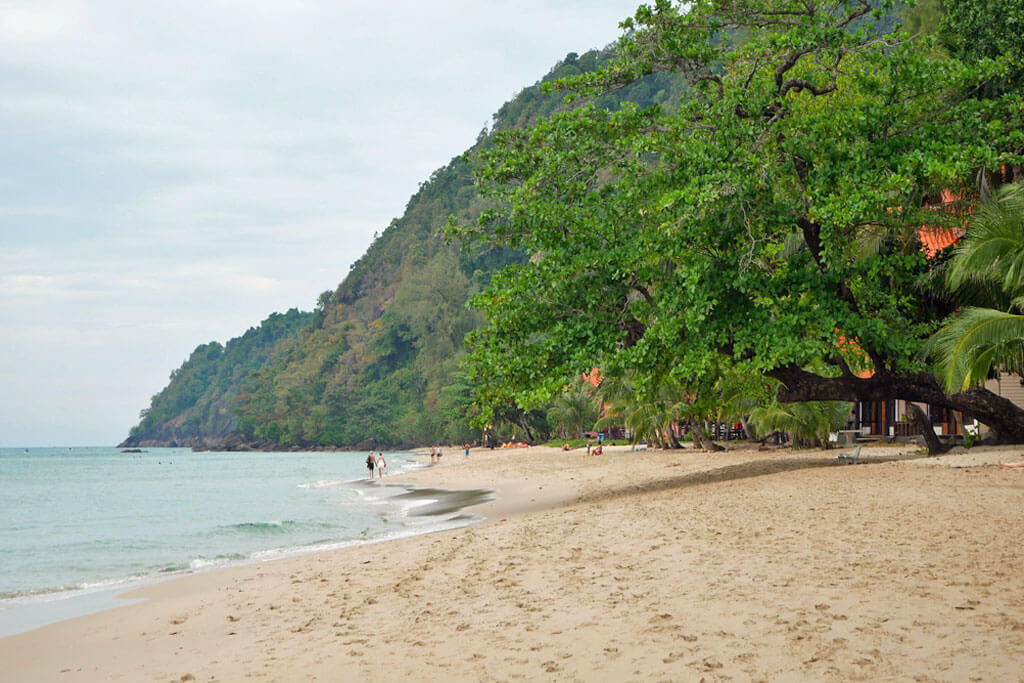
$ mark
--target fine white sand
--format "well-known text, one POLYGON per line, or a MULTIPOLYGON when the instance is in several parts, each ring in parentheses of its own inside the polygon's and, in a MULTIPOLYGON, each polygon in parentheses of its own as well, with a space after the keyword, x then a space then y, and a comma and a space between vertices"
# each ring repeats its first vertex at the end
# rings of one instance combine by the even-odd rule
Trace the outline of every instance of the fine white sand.
POLYGON ((495 488, 499 499, 470 510, 489 517, 485 525, 187 577, 144 588, 144 602, 0 639, 0 679, 15 681, 135 681, 576 680, 582 681, 717 680, 1023 680, 1024 671, 1024 469, 1001 469, 996 463, 1024 460, 1024 449, 973 449, 967 454, 925 459, 899 447, 864 447, 859 465, 839 466, 834 451, 632 452, 614 447, 598 458, 544 448, 463 452, 448 449, 441 465, 401 477, 412 484, 450 488, 495 488))

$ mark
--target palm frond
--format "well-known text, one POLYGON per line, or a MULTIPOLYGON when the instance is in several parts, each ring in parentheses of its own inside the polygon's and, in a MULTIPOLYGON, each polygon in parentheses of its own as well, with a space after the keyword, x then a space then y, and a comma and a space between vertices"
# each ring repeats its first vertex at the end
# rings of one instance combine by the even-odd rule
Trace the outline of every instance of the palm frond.
POLYGON ((957 289, 974 280, 993 280, 999 283, 1004 291, 1013 296, 1024 294, 1024 185, 1005 186, 998 193, 995 199, 981 203, 972 219, 966 238, 959 243, 954 253, 953 265, 948 274, 948 283, 952 289, 957 289))
POLYGON ((828 443, 829 434, 845 426, 852 407, 852 403, 837 401, 814 401, 810 402, 781 404, 776 403, 756 408, 750 412, 749 421, 759 436, 764 436, 774 431, 787 432, 793 437, 794 445, 815 442, 823 446, 828 443))
POLYGON ((970 307, 957 314, 930 338, 925 347, 925 353, 936 358, 936 374, 947 391, 956 392, 984 382, 991 374, 994 367, 1005 364, 1016 366, 1024 352, 1024 316, 988 308, 970 307))

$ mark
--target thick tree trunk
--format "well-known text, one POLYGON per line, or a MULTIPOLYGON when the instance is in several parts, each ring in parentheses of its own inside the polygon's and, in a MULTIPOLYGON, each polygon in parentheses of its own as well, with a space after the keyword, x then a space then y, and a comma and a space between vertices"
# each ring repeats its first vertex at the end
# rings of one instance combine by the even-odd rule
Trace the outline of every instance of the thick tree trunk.
POLYGON ((525 417, 523 417, 518 423, 519 426, 523 428, 524 431, 527 438, 527 443, 534 444, 534 436, 529 426, 525 417))
POLYGON ((928 454, 932 456, 944 453, 950 449, 953 444, 945 445, 941 443, 934 431, 933 425, 930 419, 923 409, 916 404, 908 401, 907 406, 909 413, 914 421, 921 429, 923 438, 928 449, 928 454))
POLYGON ((786 366, 772 370, 768 374, 781 382, 777 395, 779 402, 797 402, 819 400, 863 401, 900 399, 944 407, 969 415, 990 427, 1001 441, 1016 443, 1024 443, 1024 410, 1008 400, 978 386, 952 395, 945 393, 933 375, 926 373, 877 374, 866 379, 851 376, 823 377, 794 366, 786 366))

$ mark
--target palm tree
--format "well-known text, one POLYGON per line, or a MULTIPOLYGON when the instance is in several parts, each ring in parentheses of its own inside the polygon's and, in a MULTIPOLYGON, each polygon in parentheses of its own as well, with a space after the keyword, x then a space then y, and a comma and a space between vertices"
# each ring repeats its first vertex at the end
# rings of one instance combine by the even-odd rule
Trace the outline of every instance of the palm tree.
POLYGON ((967 234, 955 250, 947 278, 947 287, 956 292, 972 292, 987 291, 982 285, 996 285, 986 289, 993 294, 975 302, 981 305, 965 307, 948 319, 926 344, 924 353, 935 359, 935 373, 948 392, 955 393, 984 382, 996 368, 1020 374, 1024 371, 1024 185, 1016 184, 1003 187, 994 199, 982 203, 972 220, 967 234))
POLYGON ((631 433, 631 439, 634 444, 644 440, 660 448, 681 448, 670 427, 679 420, 684 404, 679 397, 680 391, 673 391, 664 381, 657 387, 653 396, 641 400, 635 380, 635 372, 621 370, 604 376, 598 389, 598 394, 604 406, 604 415, 595 426, 601 428, 623 424, 631 433))
POLYGON ((592 427, 599 417, 599 411, 596 403, 590 392, 580 379, 576 379, 573 383, 566 387, 565 391, 555 399, 548 413, 549 422, 555 425, 561 432, 563 437, 581 437, 583 432, 592 427))
POLYGON ((846 424, 852 407, 852 403, 837 401, 811 401, 813 402, 780 404, 776 402, 755 408, 750 412, 749 421, 760 435, 769 434, 776 431, 790 433, 794 447, 828 447, 830 433, 842 428, 846 424))

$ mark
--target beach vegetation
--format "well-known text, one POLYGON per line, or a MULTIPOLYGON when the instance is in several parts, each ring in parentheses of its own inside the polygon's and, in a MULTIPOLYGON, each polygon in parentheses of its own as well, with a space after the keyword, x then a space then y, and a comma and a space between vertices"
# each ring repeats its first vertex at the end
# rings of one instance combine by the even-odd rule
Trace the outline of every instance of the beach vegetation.
POLYGON ((844 428, 853 405, 848 402, 828 401, 781 403, 776 402, 753 408, 749 415, 749 423, 753 429, 755 438, 764 438, 776 432, 785 433, 794 448, 830 448, 830 434, 844 428))
MULTIPOLYGON (((938 201, 945 189, 972 203, 984 184, 1024 163, 1024 110, 1012 35, 1007 53, 965 53, 967 23, 943 19, 945 36, 909 35, 894 25, 890 1, 698 0, 683 6, 659 0, 627 20, 613 59, 600 69, 551 83, 574 104, 525 128, 499 131, 477 154, 476 182, 489 207, 474 221, 455 217, 448 225, 449 238, 516 249, 534 257, 499 270, 489 286, 470 300, 488 322, 469 333, 467 366, 480 421, 510 402, 527 411, 547 404, 571 378, 597 365, 606 376, 631 372, 639 424, 655 424, 672 412, 693 421, 697 440, 701 419, 717 409, 716 387, 725 371, 765 385, 781 405, 903 399, 968 413, 1005 438, 1024 441, 1024 411, 981 387, 950 391, 931 373, 919 352, 953 305, 948 298, 928 296, 923 283, 948 255, 922 250, 922 231, 956 229, 963 215, 938 201), (598 108, 593 99, 657 73, 683 78, 686 86, 670 107, 624 104, 615 110, 598 108), (673 405, 663 398, 666 387, 685 399, 673 405)), ((1000 31, 1000 18, 990 16, 987 30, 1000 31)))
POLYGON ((597 422, 600 414, 600 408, 593 394, 593 387, 583 381, 581 377, 573 380, 553 401, 547 412, 548 422, 557 434, 564 438, 581 438, 584 432, 592 429, 597 422))
POLYGON ((935 372, 949 392, 962 391, 983 383, 999 370, 1024 376, 1024 185, 1013 184, 1002 187, 995 196, 979 204, 970 221, 966 236, 958 243, 946 270, 946 284, 962 305, 930 339, 923 353, 935 359, 935 372))

